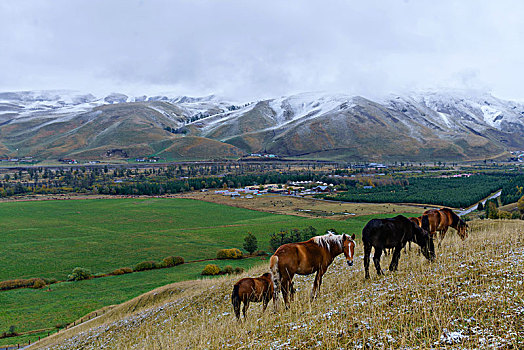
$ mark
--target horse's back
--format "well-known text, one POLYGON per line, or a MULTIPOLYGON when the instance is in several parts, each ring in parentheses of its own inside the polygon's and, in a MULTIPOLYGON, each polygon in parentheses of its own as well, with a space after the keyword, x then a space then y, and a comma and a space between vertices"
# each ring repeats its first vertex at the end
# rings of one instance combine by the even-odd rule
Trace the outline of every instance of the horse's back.
POLYGON ((278 256, 278 266, 280 271, 287 271, 287 273, 292 275, 296 273, 302 275, 307 275, 313 273, 327 258, 325 249, 314 243, 313 239, 303 242, 285 244, 279 247, 273 256, 278 256))
POLYGON ((240 280, 235 284, 238 285, 238 293, 242 300, 246 300, 250 298, 250 297, 256 290, 256 285, 255 278, 251 278, 247 277, 249 278, 244 278, 240 280))

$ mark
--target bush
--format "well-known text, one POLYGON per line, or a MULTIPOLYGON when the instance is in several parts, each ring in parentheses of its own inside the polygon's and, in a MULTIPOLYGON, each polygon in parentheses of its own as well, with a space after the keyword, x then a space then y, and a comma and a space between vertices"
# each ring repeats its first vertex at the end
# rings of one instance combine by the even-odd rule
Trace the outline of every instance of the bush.
POLYGON ((167 267, 171 267, 179 265, 184 263, 184 259, 182 257, 178 256, 170 256, 165 258, 164 258, 162 262, 163 266, 167 267))
POLYGON ((91 271, 88 269, 79 267, 75 267, 72 272, 68 277, 68 281, 78 281, 88 279, 92 277, 91 271))
POLYGON ((137 272, 139 271, 150 270, 158 268, 158 266, 156 262, 154 261, 144 261, 139 263, 134 267, 133 271, 137 272))
POLYGON ((40 278, 37 278, 34 283, 32 287, 32 288, 37 289, 38 289, 42 288, 46 286, 46 284, 44 280, 40 278))
POLYGON ((134 272, 132 271, 134 270, 128 267, 123 267, 125 268, 119 268, 115 270, 110 274, 113 275, 120 275, 130 273, 134 272))
MULTIPOLYGON (((35 283, 40 284, 41 286, 41 282, 44 282, 44 286, 46 284, 44 279, 38 278, 32 278, 28 279, 21 279, 11 280, 1 281, 0 284, 0 290, 8 290, 20 288, 25 288, 30 287, 34 288, 35 283)), ((35 287, 38 288, 42 288, 40 287, 35 287)))
POLYGON ((235 248, 231 248, 233 249, 222 249, 217 252, 217 259, 239 259, 243 257, 242 253, 239 249, 235 248))
POLYGON ((262 250, 258 250, 253 253, 256 256, 267 256, 268 254, 268 253, 262 250))
POLYGON ((510 219, 512 218, 512 214, 511 213, 507 211, 499 210, 498 213, 498 218, 503 219, 510 219))
POLYGON ((236 274, 240 274, 244 272, 244 269, 241 267, 237 267, 234 269, 234 273, 236 274))
POLYGON ((57 283, 57 279, 55 278, 44 278, 44 282, 49 285, 50 284, 52 284, 57 283))
POLYGON ((204 275, 216 275, 220 274, 220 269, 217 265, 213 264, 209 264, 207 265, 206 265, 201 274, 204 275))
POLYGON ((243 247, 245 250, 251 254, 258 249, 258 244, 256 236, 250 232, 249 232, 245 238, 244 237, 244 242, 243 247))
POLYGON ((233 274, 234 270, 232 266, 230 265, 225 266, 222 270, 222 272, 225 274, 229 274, 227 275, 233 274))

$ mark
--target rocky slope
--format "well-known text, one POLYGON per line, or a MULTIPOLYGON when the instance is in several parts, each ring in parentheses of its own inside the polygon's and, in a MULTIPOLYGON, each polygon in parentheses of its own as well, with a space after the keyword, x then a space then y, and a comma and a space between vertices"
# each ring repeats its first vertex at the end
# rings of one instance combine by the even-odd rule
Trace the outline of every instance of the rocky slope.
POLYGON ((167 159, 193 159, 234 158, 250 153, 270 153, 285 157, 355 161, 388 161, 399 160, 422 161, 482 159, 502 154, 507 150, 524 149, 524 104, 501 100, 485 93, 457 91, 420 93, 400 96, 393 95, 376 101, 357 96, 321 93, 308 93, 272 99, 236 104, 211 96, 201 98, 157 96, 144 96, 132 97, 116 93, 102 97, 65 91, 0 93, 0 153, 12 157, 30 156, 45 159, 72 157, 83 159, 102 159, 109 149, 124 149, 130 158, 164 154, 167 159), (187 151, 178 152, 178 145, 183 145, 187 151))

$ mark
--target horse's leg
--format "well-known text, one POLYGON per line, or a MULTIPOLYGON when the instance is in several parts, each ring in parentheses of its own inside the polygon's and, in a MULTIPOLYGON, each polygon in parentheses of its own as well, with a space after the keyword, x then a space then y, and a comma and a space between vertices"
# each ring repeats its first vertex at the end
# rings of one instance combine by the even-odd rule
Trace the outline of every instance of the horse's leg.
POLYGON ((311 294, 311 300, 313 300, 315 299, 320 288, 320 286, 322 282, 323 271, 320 269, 319 268, 315 277, 313 288, 311 294))
POLYGON ((380 259, 382 252, 382 250, 380 249, 375 249, 375 251, 373 259, 378 276, 379 275, 383 274, 380 265, 380 259))
POLYGON ((364 247, 364 262, 365 274, 365 278, 368 279, 370 278, 369 272, 369 268, 371 249, 372 248, 371 244, 366 244, 365 242, 364 247))
POLYGON ((282 282, 281 288, 283 296, 284 302, 286 309, 290 308, 289 307, 289 298, 291 282, 291 278, 290 280, 287 275, 282 279, 281 283, 282 282))
POLYGON ((246 300, 245 300, 243 309, 243 313, 244 319, 246 319, 246 315, 249 305, 249 299, 248 299, 246 300))
POLYGON ((269 301, 270 301, 269 296, 265 295, 263 299, 263 308, 262 313, 264 313, 268 305, 269 301))
POLYGON ((402 246, 403 245, 400 245, 394 248, 393 256, 389 267, 390 272, 391 271, 396 271, 398 266, 398 262, 401 254, 402 246))
POLYGON ((441 244, 443 240, 448 229, 448 227, 447 227, 443 228, 443 229, 439 231, 438 244, 438 248, 442 247, 441 246, 441 244))

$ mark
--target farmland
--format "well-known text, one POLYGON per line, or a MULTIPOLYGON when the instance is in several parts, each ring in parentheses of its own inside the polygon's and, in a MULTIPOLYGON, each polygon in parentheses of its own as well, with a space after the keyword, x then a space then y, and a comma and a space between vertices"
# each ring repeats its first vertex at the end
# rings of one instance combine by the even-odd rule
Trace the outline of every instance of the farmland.
MULTIPOLYGON (((358 233, 370 217, 365 215, 351 218, 345 221, 275 214, 186 199, 146 198, 106 199, 14 202, 0 203, 0 228, 3 233, 0 237, 0 244, 3 248, 0 258, 0 280, 37 277, 65 280, 75 266, 89 268, 94 274, 107 273, 121 267, 132 267, 141 261, 150 260, 158 261, 169 255, 181 255, 186 261, 215 258, 218 249, 242 246, 243 239, 247 232, 251 232, 257 236, 260 249, 268 250, 269 234, 280 230, 313 226, 320 232, 333 228, 339 231, 358 233)), ((205 262, 195 262, 171 268, 94 279, 76 282, 64 282, 51 285, 51 289, 20 289, 0 292, 0 330, 5 331, 12 325, 20 332, 66 324, 90 312, 104 306, 123 302, 152 289, 173 282, 199 278, 205 262)), ((265 262, 258 257, 236 261, 220 261, 219 266, 232 265, 246 268, 265 262)), ((0 339, 0 344, 13 343, 13 338, 0 339)), ((381 216, 389 216, 384 212, 381 216)))

